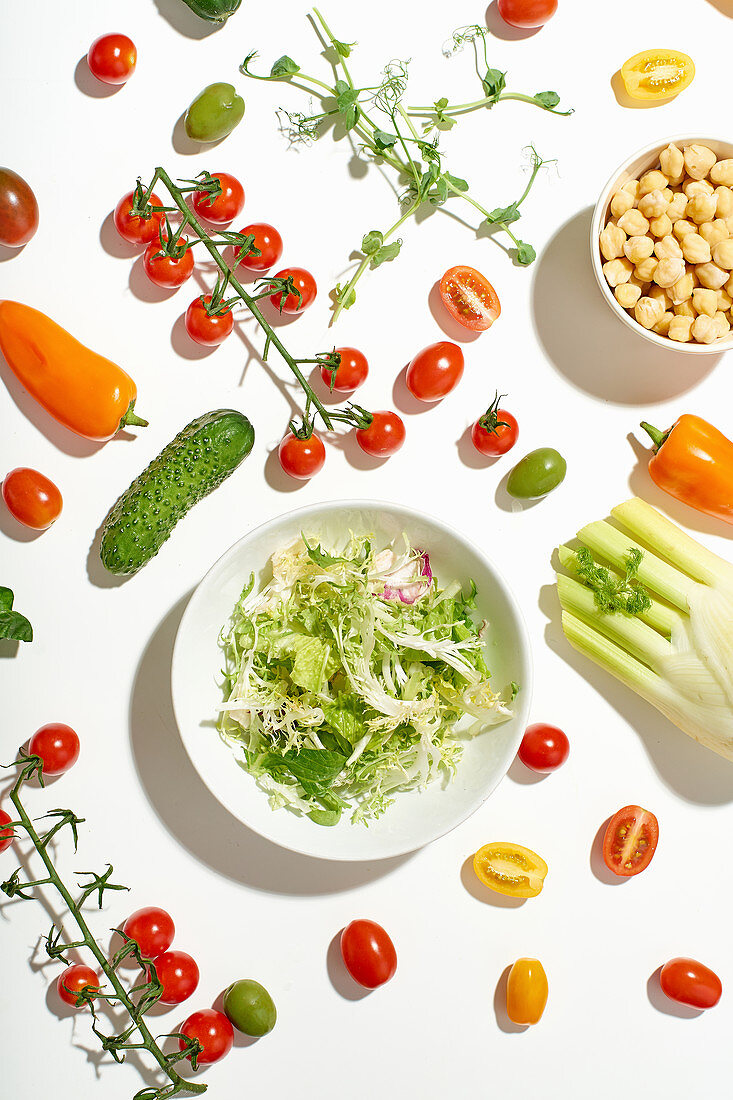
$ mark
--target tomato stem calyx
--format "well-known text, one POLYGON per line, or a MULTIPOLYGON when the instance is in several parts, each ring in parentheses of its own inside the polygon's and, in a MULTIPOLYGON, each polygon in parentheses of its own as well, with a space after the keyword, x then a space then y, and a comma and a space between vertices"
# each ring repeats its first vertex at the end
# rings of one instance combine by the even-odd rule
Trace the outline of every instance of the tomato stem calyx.
POLYGON ((495 397, 491 404, 484 414, 480 417, 478 422, 483 429, 489 434, 498 434, 498 427, 510 427, 509 423, 499 419, 499 402, 508 395, 504 394, 499 395, 498 391, 496 391, 495 397))

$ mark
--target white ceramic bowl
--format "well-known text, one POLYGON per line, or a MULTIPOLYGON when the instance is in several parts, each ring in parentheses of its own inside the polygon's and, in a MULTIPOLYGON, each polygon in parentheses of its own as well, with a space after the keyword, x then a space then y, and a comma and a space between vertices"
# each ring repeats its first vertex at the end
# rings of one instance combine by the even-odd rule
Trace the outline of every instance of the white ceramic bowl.
POLYGON ((673 136, 653 143, 638 151, 614 171, 603 190, 596 205, 591 224, 590 237, 590 246, 593 268, 603 296, 616 315, 631 329, 640 336, 660 347, 691 355, 701 355, 718 354, 733 347, 733 330, 726 337, 711 344, 685 343, 675 341, 646 329, 627 313, 617 301, 603 274, 602 266, 604 261, 600 251, 599 237, 609 218, 611 200, 617 189, 630 179, 637 178, 646 171, 658 166, 660 152, 672 142, 680 147, 692 144, 702 144, 712 149, 719 159, 733 157, 733 143, 696 135, 673 136))
POLYGON ((278 517, 249 532, 219 559, 193 593, 180 623, 172 660, 172 698, 181 738, 197 772, 214 796, 237 818, 263 837, 294 851, 329 860, 376 860, 416 850, 451 830, 478 809, 502 779, 514 757, 526 725, 532 690, 532 669, 529 642, 522 614, 504 579, 479 549, 443 522, 399 505, 376 502, 340 501, 311 506, 278 517), (252 570, 260 581, 267 576, 267 563, 274 550, 288 544, 303 532, 328 546, 340 546, 350 530, 358 534, 371 533, 377 542, 386 544, 405 531, 413 544, 428 549, 433 570, 440 580, 476 581, 478 614, 488 619, 487 662, 498 690, 514 680, 521 685, 512 720, 487 730, 467 744, 456 775, 444 788, 440 780, 422 792, 402 792, 384 815, 367 826, 351 824, 347 813, 335 827, 322 827, 285 809, 271 810, 266 795, 237 762, 233 749, 221 739, 213 723, 223 697, 220 686, 222 659, 218 638, 252 570))

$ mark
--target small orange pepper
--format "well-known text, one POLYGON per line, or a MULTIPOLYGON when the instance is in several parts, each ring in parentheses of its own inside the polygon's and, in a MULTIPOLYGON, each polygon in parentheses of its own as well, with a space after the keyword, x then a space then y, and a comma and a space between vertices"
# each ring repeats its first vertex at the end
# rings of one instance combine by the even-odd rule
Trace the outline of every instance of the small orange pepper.
POLYGON ((683 414, 670 430, 662 432, 646 422, 640 424, 654 441, 654 452, 649 462, 649 472, 655 484, 675 498, 699 511, 729 523, 733 523, 733 442, 705 420, 694 415, 683 414))
POLYGON ((137 392, 133 379, 117 365, 87 348, 43 313, 29 306, 3 299, 0 303, 0 348, 10 368, 24 387, 47 412, 68 429, 90 440, 108 441, 124 426, 146 426, 148 422, 135 415, 134 408, 137 392))

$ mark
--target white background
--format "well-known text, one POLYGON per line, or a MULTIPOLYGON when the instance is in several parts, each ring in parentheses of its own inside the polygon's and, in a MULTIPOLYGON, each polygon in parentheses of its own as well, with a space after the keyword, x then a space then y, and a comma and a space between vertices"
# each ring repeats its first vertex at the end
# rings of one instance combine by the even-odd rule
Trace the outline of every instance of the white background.
MULTIPOLYGON (((376 170, 353 179, 346 142, 290 151, 273 114, 278 105, 303 107, 299 93, 238 78, 237 65, 251 48, 261 48, 265 64, 286 51, 315 73, 323 66, 301 2, 245 3, 224 29, 212 34, 176 0, 65 4, 38 0, 32 5, 4 5, 0 23, 0 160, 29 179, 39 199, 42 226, 25 251, 0 254, 0 296, 33 303, 135 376, 150 428, 95 449, 49 421, 2 366, 0 471, 27 464, 51 476, 64 492, 64 515, 49 532, 32 539, 2 512, 1 578, 35 626, 36 641, 0 663, 4 760, 43 722, 67 721, 80 732, 83 757, 70 775, 32 798, 34 810, 70 804, 87 819, 78 857, 65 868, 115 865, 115 878, 132 886, 92 919, 101 939, 135 907, 160 903, 176 917, 178 946, 197 956, 203 978, 192 1001, 158 1021, 169 1031, 193 1008, 208 1006, 233 978, 253 975, 271 990, 279 1010, 277 1030, 205 1072, 213 1096, 391 1097, 493 1094, 516 1098, 715 1095, 732 1071, 730 992, 717 1009, 693 1019, 664 1000, 650 976, 668 957, 687 953, 714 966, 730 989, 731 821, 733 770, 570 651, 559 631, 551 549, 635 491, 728 555, 725 530, 655 491, 629 437, 643 416, 665 427, 685 410, 701 413, 731 435, 729 360, 658 351, 625 330, 603 303, 592 277, 586 240, 591 208, 608 174, 637 147, 671 133, 697 130, 730 138, 729 60, 733 5, 723 0, 619 1, 610 8, 569 0, 540 34, 511 38, 490 8, 491 61, 518 91, 557 89, 577 113, 565 120, 513 102, 465 120, 442 140, 451 167, 490 208, 511 201, 523 188, 522 148, 531 141, 558 165, 540 176, 519 226, 540 257, 531 270, 516 269, 498 248, 442 213, 405 227, 402 257, 363 280, 357 307, 329 333, 328 292, 365 231, 394 220, 394 196, 376 170), (171 645, 186 597, 212 562, 251 526, 306 501, 362 496, 404 501, 442 516, 483 546, 512 582, 531 628, 537 679, 533 718, 563 725, 573 744, 568 766, 537 783, 517 763, 485 808, 454 833, 412 857, 365 866, 321 864, 277 849, 231 818, 202 787, 177 738, 168 689, 171 645), (500 293, 504 312, 492 331, 465 345, 467 370, 459 389, 434 410, 406 407, 408 442, 397 458, 368 470, 350 445, 330 449, 325 470, 308 485, 285 484, 272 452, 289 418, 289 403, 249 348, 259 337, 249 323, 211 356, 187 343, 180 319, 193 289, 166 298, 147 285, 140 263, 115 236, 109 215, 118 198, 158 163, 180 177, 205 169, 233 171, 246 186, 246 220, 272 220, 287 242, 283 262, 310 267, 322 288, 315 306, 282 333, 300 355, 348 342, 364 349, 372 366, 362 403, 389 407, 394 380, 413 353, 444 334, 430 288, 448 265, 470 263, 487 273, 500 293), (105 576, 90 546, 108 507, 164 443, 194 415, 223 405, 243 409, 257 426, 255 450, 240 471, 188 516, 155 561, 122 586, 105 576), (514 512, 501 485, 512 461, 478 468, 463 433, 499 387, 522 423, 518 456, 539 445, 556 445, 569 461, 565 484, 537 506, 514 512), (628 55, 654 45, 684 47, 698 63, 696 81, 677 101, 649 110, 624 109, 615 98, 610 78, 628 55), (507 838, 539 850, 551 868, 542 896, 517 908, 478 888, 467 861, 479 844, 507 838), (637 880, 610 883, 598 864, 596 834, 612 811, 634 801, 655 811, 662 835, 652 868, 637 880), (392 984, 359 1000, 343 977, 331 938, 358 915, 380 920, 397 944, 400 968, 392 984), (194 95, 212 80, 233 80, 248 101, 245 121, 219 148, 192 151, 177 120, 194 95), (540 1025, 518 1034, 504 1016, 501 974, 518 955, 543 959, 551 996, 540 1025), (139 47, 138 69, 127 88, 106 96, 79 61, 96 35, 112 30, 127 31, 139 47)), ((0 923, 4 1091, 12 1097, 128 1097, 143 1085, 136 1068, 100 1065, 88 1027, 48 991, 58 971, 33 950, 49 919, 38 904, 5 905, 0 923)), ((338 36, 359 42, 351 70, 368 84, 390 57, 413 58, 410 102, 476 97, 470 55, 444 60, 440 47, 455 26, 487 17, 473 0, 374 0, 368 6, 331 3, 325 12, 338 36)), ((15 866, 12 850, 1 857, 3 875, 15 866)))

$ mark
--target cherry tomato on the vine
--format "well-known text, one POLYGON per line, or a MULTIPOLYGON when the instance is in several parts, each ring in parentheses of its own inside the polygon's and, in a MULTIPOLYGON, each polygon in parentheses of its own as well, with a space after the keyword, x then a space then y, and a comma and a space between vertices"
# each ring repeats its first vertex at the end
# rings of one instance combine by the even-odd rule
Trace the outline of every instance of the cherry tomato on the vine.
POLYGON ((185 327, 188 334, 195 342, 203 346, 215 347, 222 343, 232 333, 234 321, 231 310, 209 313, 206 307, 210 305, 212 299, 211 295, 200 296, 190 303, 185 313, 185 327))
MULTIPOLYGON (((133 192, 128 192, 118 203, 114 212, 114 224, 119 234, 128 242, 139 246, 146 245, 159 237, 159 228, 164 215, 158 211, 153 211, 149 216, 145 217, 132 214, 133 192)), ((162 206, 161 200, 154 193, 149 196, 149 206, 162 206)))
POLYGON ((545 971, 540 961, 533 958, 519 958, 513 965, 508 976, 507 985, 507 1014, 512 1022, 519 1025, 533 1025, 539 1021, 544 1011, 548 996, 548 983, 545 971))
POLYGON ((185 239, 181 238, 180 247, 176 246, 176 255, 166 253, 159 239, 151 241, 147 246, 143 256, 143 266, 147 276, 157 286, 168 289, 175 289, 179 287, 191 277, 194 269, 194 261, 193 252, 190 247, 185 247, 185 239))
POLYGON ((473 424, 471 434, 472 442, 476 450, 482 454, 491 457, 497 457, 507 453, 516 443, 519 432, 518 422, 514 416, 506 410, 499 407, 499 402, 504 395, 500 396, 497 391, 493 402, 482 416, 473 424))
POLYGON ((57 991, 60 998, 68 1005, 72 1007, 82 1007, 77 1005, 77 996, 83 990, 88 988, 97 991, 100 987, 99 976, 94 970, 84 964, 73 964, 63 971, 57 980, 57 991))
POLYGON ((2 484, 2 495, 6 505, 11 513, 21 524, 34 530, 42 531, 50 527, 61 514, 63 503, 62 496, 56 485, 44 475, 31 468, 20 467, 9 472, 5 477, 2 484))
POLYGON ((137 943, 143 956, 155 959, 168 950, 174 938, 175 932, 175 925, 169 914, 161 908, 150 906, 137 910, 126 919, 123 926, 123 932, 137 943))
POLYGON ((403 421, 396 413, 390 410, 381 410, 369 414, 371 418, 370 422, 366 427, 356 429, 356 438, 359 445, 364 452, 375 457, 389 457, 398 451, 405 441, 406 433, 403 421))
POLYGON ((282 269, 275 274, 274 278, 281 279, 291 278, 295 290, 286 295, 281 291, 271 295, 270 300, 275 307, 282 313, 290 315, 300 313, 309 307, 315 299, 317 294, 317 288, 315 279, 306 269, 295 267, 282 269))
POLYGON ((0 853, 8 849, 15 838, 14 830, 8 827, 13 818, 0 808, 0 853))
MULTIPOLYGON (((224 1014, 214 1009, 204 1009, 191 1014, 180 1028, 182 1036, 197 1040, 201 1048, 195 1057, 198 1065, 206 1065, 214 1063, 226 1056, 232 1048, 234 1034, 232 1025, 224 1014)), ((185 1050, 187 1043, 182 1037, 179 1041, 180 1050, 185 1050)))
POLYGON ((512 26, 522 29, 534 28, 544 25, 556 12, 558 5, 558 0, 498 0, 498 10, 503 20, 512 26))
POLYGON ((659 835, 658 821, 654 814, 636 805, 630 805, 619 810, 610 821, 606 829, 603 842, 603 857, 607 867, 615 874, 622 877, 630 877, 640 873, 649 865, 656 849, 659 835))
POLYGON ((212 177, 218 180, 222 192, 214 198, 208 191, 196 191, 193 196, 193 205, 197 214, 211 223, 217 225, 227 225, 240 214, 245 202, 245 194, 242 184, 233 176, 227 173, 211 173, 212 177))
POLYGON ((275 227, 266 223, 253 223, 242 228, 239 232, 244 236, 254 236, 253 247, 259 249, 259 255, 248 253, 240 259, 241 249, 236 247, 234 253, 238 265, 256 273, 266 271, 280 261, 283 250, 283 243, 281 235, 275 227))
POLYGON ((448 341, 439 341, 421 350, 411 361, 407 368, 405 379, 408 390, 417 399, 424 402, 434 402, 443 398, 455 388, 461 379, 464 368, 464 356, 460 346, 448 341))
POLYGON ((26 181, 18 174, 11 169, 0 167, 0 244, 10 247, 23 247, 34 235, 39 225, 39 208, 34 192, 26 181))
POLYGON ((479 271, 467 266, 456 266, 445 272, 440 282, 440 294, 444 305, 453 318, 465 328, 474 331, 486 331, 501 314, 501 305, 497 294, 490 282, 479 271))
POLYGON ((134 43, 128 36, 118 33, 102 35, 94 41, 88 50, 87 59, 90 71, 99 81, 112 85, 121 85, 127 82, 135 70, 137 59, 137 51, 134 43))
POLYGON ((346 926, 342 932, 340 942, 342 956, 347 970, 355 981, 366 988, 373 989, 389 981, 396 971, 397 959, 395 947, 387 932, 376 922, 364 919, 357 919, 346 926))
POLYGON ((568 758, 570 749, 569 741, 565 733, 558 727, 542 723, 536 723, 529 726, 526 730, 518 751, 518 756, 525 766, 536 772, 546 774, 552 772, 564 764, 568 758))
POLYGON ((690 958, 678 957, 667 962, 662 968, 660 974, 660 985, 666 996, 675 1001, 699 1009, 705 1009, 716 1006, 722 994, 722 983, 718 976, 705 965, 690 958))
POLYGON ((163 987, 163 992, 160 999, 162 1003, 172 1005, 181 1003, 193 994, 199 984, 199 969, 194 959, 188 953, 178 950, 164 952, 153 959, 157 976, 163 987))
POLYGON ((290 431, 279 444, 278 453, 281 466, 286 473, 299 480, 308 480, 322 469, 326 456, 325 447, 319 436, 313 432, 308 438, 302 438, 290 431))
POLYGON ((30 739, 28 751, 30 755, 39 756, 43 763, 43 775, 55 776, 62 774, 69 770, 77 762, 80 751, 80 740, 74 729, 63 723, 51 723, 40 727, 30 739))
POLYGON ((321 367, 321 376, 325 384, 334 391, 341 392, 352 392, 364 383, 368 374, 368 363, 364 354, 357 349, 350 347, 335 348, 335 353, 340 356, 340 363, 334 372, 325 367, 321 367))

